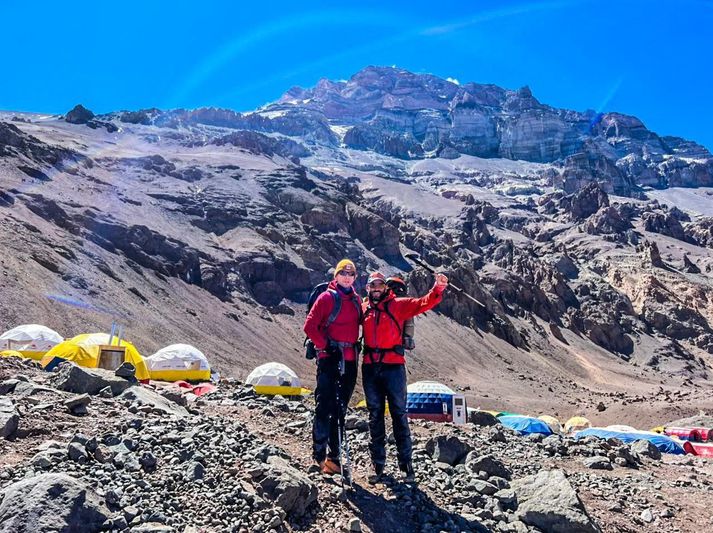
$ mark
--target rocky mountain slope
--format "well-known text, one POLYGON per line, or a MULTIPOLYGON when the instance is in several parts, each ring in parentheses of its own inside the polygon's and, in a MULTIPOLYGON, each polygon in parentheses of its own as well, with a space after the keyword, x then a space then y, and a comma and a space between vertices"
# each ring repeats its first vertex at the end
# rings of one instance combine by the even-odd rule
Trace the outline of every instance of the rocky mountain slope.
MULTIPOLYGON (((465 426, 414 421, 416 484, 404 484, 389 464, 385 482, 370 486, 366 412, 354 410, 346 417, 354 475, 353 490, 345 490, 339 477, 322 476, 310 460, 311 397, 299 401, 262 397, 235 380, 225 380, 216 392, 197 398, 175 386, 141 387, 125 371, 122 378, 104 370, 85 370, 68 363, 50 375, 30 361, 2 358, 0 368, 0 532, 64 531, 154 533, 333 531, 370 532, 488 531, 515 532, 559 531, 598 532, 700 531, 710 527, 712 463, 688 456, 663 456, 645 440, 628 445, 590 438, 576 440, 555 435, 522 437, 500 425, 492 415, 481 413, 465 426)), ((388 455, 393 459, 396 449, 389 443, 388 455)))
POLYGON ((219 109, 121 111, 98 116, 79 106, 63 117, 15 113, 0 114, 0 288, 0 327, 40 321, 68 336, 91 330, 107 330, 112 318, 125 323, 127 335, 146 355, 173 341, 197 344, 225 375, 242 376, 259 363, 277 359, 295 368, 309 385, 313 379, 312 364, 303 359, 301 326, 307 293, 341 257, 354 258, 362 274, 357 284, 362 288, 368 270, 407 274, 411 292, 423 293, 431 283, 430 275, 408 263, 404 254, 415 251, 486 305, 485 309, 450 292, 437 311, 417 319, 418 346, 409 356, 411 379, 435 378, 466 392, 471 405, 567 417, 583 413, 602 423, 620 421, 644 426, 709 408, 710 401, 689 395, 692 386, 709 390, 713 331, 713 220, 685 204, 669 205, 646 197, 663 191, 649 188, 689 185, 704 205, 709 201, 711 153, 693 142, 658 136, 632 117, 563 111, 539 104, 527 90, 509 91, 492 86, 462 85, 394 69, 368 68, 344 82, 322 82, 310 90, 293 89, 275 103, 247 115, 219 109))

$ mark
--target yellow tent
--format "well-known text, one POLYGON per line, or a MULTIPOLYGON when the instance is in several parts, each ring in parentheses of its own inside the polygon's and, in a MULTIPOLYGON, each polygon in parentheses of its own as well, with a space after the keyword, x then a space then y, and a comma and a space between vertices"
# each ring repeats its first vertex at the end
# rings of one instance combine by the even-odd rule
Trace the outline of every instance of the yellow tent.
POLYGON ((193 381, 205 381, 210 380, 211 370, 206 356, 194 346, 185 344, 175 344, 165 347, 145 359, 152 380, 176 382, 180 380, 193 381))
MULTIPOLYGON (((367 404, 365 399, 361 399, 356 405, 357 410, 358 409, 362 409, 366 410, 367 408, 367 404)), ((385 403, 385 414, 388 415, 389 413, 389 405, 387 400, 385 403)))
POLYGON ((568 420, 565 424, 564 429, 566 433, 569 433, 585 429, 592 427, 591 422, 587 418, 580 416, 574 416, 568 420))
POLYGON ((562 426, 558 419, 552 416, 548 415, 542 415, 537 418, 546 423, 554 433, 562 433, 562 426))
POLYGON ((0 356, 3 357, 17 357, 22 358, 26 357, 20 352, 15 350, 5 350, 0 352, 0 356))
MULTIPOLYGON (((94 333, 92 334, 81 334, 59 344, 50 350, 41 360, 42 367, 46 367, 56 359, 74 362, 80 366, 91 368, 97 368, 99 363, 100 347, 109 345, 110 335, 103 333, 94 333)), ((129 341, 122 340, 120 345, 125 348, 125 361, 131 363, 136 369, 136 378, 142 380, 147 380, 150 376, 145 361, 134 346, 129 341)))

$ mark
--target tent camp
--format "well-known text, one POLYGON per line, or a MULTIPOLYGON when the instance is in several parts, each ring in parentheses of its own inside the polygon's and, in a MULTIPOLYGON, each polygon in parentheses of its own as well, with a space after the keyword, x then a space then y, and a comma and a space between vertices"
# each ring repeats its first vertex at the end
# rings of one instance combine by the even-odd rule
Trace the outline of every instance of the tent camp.
POLYGON ((579 431, 573 436, 577 439, 593 436, 604 439, 615 438, 627 444, 632 443, 638 440, 647 440, 653 444, 663 453, 682 455, 686 453, 681 444, 675 440, 667 436, 652 432, 640 431, 642 432, 622 431, 615 431, 604 428, 593 427, 579 431))
POLYGON ((32 359, 39 360, 44 356, 46 352, 64 340, 62 336, 55 331, 42 325, 34 324, 24 324, 16 327, 7 331, 0 336, 0 351, 10 350, 19 352, 24 356, 32 359))
POLYGON ((246 379, 247 384, 253 385, 255 392, 259 394, 270 395, 298 396, 306 393, 310 391, 301 387, 301 383, 295 372, 285 365, 277 362, 271 362, 262 365, 256 368, 250 373, 246 379))
POLYGON ((574 432, 591 427, 591 422, 587 418, 580 416, 574 416, 565 422, 564 429, 565 433, 570 433, 574 432))
MULTIPOLYGON (((91 368, 109 368, 100 358, 103 349, 109 346, 110 335, 103 333, 95 333, 91 334, 82 334, 60 343, 53 348, 42 358, 41 363, 44 368, 50 370, 63 361, 72 361, 81 366, 91 368)), ((149 373, 145 361, 131 342, 122 340, 120 346, 124 348, 124 361, 131 363, 136 369, 136 378, 142 380, 149 380, 149 373)), ((123 361, 119 361, 117 365, 111 364, 116 368, 123 361)), ((113 341, 116 345, 116 337, 113 341)))
POLYGON ((13 357, 24 358, 23 354, 17 351, 13 350, 2 350, 4 351, 0 351, 0 357, 13 357))
POLYGON ((175 344, 164 347, 145 359, 151 379, 162 381, 210 381, 211 371, 207 358, 203 353, 192 345, 184 344, 175 344))
POLYGON ((551 435, 553 432, 549 425, 544 421, 538 418, 519 415, 508 415, 498 417, 498 421, 504 426, 516 431, 522 435, 529 435, 535 433, 546 435, 551 435))
POLYGON ((409 418, 432 420, 433 421, 447 421, 449 422, 453 420, 453 397, 456 393, 446 385, 433 381, 420 381, 407 386, 407 410, 409 418))

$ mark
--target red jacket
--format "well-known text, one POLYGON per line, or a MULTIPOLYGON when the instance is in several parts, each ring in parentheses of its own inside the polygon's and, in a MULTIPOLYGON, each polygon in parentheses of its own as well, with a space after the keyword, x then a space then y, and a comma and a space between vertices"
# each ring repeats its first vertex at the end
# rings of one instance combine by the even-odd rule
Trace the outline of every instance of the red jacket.
MULTIPOLYGON (((359 310, 361 302, 354 289, 350 294, 345 294, 337 289, 336 280, 329 283, 329 289, 336 292, 341 299, 341 305, 339 313, 333 322, 326 329, 325 327, 334 306, 334 299, 330 290, 324 291, 316 300, 305 321, 303 329, 306 334, 314 344, 317 350, 325 350, 328 345, 328 340, 353 344, 357 343, 359 336, 360 315, 359 310)), ((344 357, 346 361, 354 361, 358 358, 353 347, 344 347, 344 357)), ((324 358, 327 354, 320 354, 319 358, 324 358)))
POLYGON ((402 333, 404 321, 434 308, 442 299, 443 290, 435 286, 422 298, 396 297, 392 291, 374 307, 367 298, 363 303, 363 327, 364 349, 363 364, 369 364, 379 361, 381 354, 377 352, 371 354, 373 358, 369 355, 369 348, 386 349, 382 362, 390 364, 405 364, 404 356, 388 349, 402 344, 402 333), (398 322, 398 326, 384 310, 388 301, 388 310, 398 322))

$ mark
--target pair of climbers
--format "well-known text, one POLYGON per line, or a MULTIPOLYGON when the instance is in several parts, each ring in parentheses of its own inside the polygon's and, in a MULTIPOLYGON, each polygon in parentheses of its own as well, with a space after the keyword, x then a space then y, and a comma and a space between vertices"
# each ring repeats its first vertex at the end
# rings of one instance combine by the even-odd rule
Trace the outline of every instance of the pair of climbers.
POLYGON ((375 474, 368 481, 377 482, 383 477, 386 459, 385 444, 385 407, 388 400, 397 450, 399 469, 403 472, 407 483, 415 480, 412 462, 412 443, 406 409, 407 387, 404 351, 412 347, 407 335, 404 341, 404 328, 412 335, 412 317, 434 308, 440 301, 449 281, 444 274, 436 274, 435 286, 422 298, 405 298, 405 284, 401 281, 392 283, 396 290, 391 290, 383 273, 374 272, 369 275, 366 286, 367 295, 362 302, 354 289, 357 273, 353 261, 345 259, 337 263, 333 279, 325 290, 314 300, 304 325, 304 330, 315 349, 317 361, 317 387, 315 393, 316 407, 313 428, 313 457, 324 474, 342 473, 341 455, 344 418, 356 381, 359 350, 359 325, 363 333, 362 381, 369 413, 370 453, 375 474))

